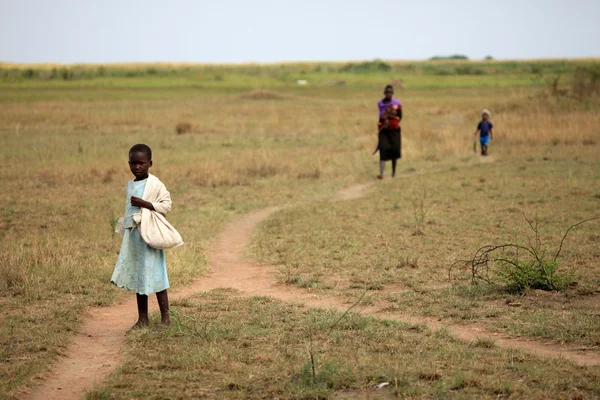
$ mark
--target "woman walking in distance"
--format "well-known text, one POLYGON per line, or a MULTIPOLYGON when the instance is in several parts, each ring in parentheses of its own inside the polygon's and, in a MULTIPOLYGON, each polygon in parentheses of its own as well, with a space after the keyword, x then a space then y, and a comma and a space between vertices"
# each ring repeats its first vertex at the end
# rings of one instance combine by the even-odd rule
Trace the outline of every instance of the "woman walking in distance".
POLYGON ((392 177, 395 177, 397 163, 397 159, 401 158, 401 133, 400 122, 402 118, 402 106, 401 102, 393 97, 394 93, 394 89, 391 85, 387 85, 384 90, 385 97, 378 102, 379 114, 379 126, 378 145, 373 155, 378 151, 380 152, 380 172, 377 178, 383 180, 385 162, 391 160, 392 162, 392 177))

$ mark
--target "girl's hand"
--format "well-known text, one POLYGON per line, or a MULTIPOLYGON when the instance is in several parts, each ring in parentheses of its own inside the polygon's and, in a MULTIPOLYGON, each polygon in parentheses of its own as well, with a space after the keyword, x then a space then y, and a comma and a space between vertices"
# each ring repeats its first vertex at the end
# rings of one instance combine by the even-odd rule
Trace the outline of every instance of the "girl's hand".
POLYGON ((138 197, 132 195, 131 200, 131 205, 135 207, 148 208, 146 209, 154 210, 152 203, 146 201, 138 197))

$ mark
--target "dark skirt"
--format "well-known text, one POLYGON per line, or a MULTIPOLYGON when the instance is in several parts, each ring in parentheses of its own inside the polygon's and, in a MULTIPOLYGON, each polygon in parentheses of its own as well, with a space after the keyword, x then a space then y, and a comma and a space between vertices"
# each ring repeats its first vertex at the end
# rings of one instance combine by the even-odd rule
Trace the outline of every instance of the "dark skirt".
POLYGON ((395 159, 401 158, 401 129, 390 130, 384 128, 379 132, 379 136, 378 140, 380 156, 380 161, 397 160, 395 159))

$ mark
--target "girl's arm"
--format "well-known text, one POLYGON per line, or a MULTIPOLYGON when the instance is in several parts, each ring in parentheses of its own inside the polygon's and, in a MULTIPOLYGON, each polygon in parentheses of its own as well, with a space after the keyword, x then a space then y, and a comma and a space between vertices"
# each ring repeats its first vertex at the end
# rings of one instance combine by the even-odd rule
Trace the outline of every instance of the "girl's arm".
POLYGON ((131 205, 137 207, 146 208, 150 210, 155 211, 153 204, 138 197, 132 196, 131 199, 131 205))
POLYGON ((493 128, 490 128, 490 138, 492 141, 493 137, 493 128))
POLYGON ((161 181, 157 196, 152 203, 155 211, 165 216, 171 211, 172 205, 172 201, 170 195, 170 193, 161 181))

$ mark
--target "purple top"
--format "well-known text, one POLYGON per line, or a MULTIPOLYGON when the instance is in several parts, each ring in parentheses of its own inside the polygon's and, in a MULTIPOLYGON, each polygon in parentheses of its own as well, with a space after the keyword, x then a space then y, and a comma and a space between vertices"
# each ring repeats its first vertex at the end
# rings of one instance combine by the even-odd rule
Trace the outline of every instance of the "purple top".
POLYGON ((491 131, 493 127, 492 123, 488 120, 489 121, 482 121, 478 124, 477 128, 480 132, 480 136, 482 137, 489 136, 490 132, 491 131))
POLYGON ((382 98, 378 103, 379 113, 380 118, 388 107, 389 108, 392 105, 400 105, 401 107, 401 103, 399 100, 392 98, 390 102, 385 103, 382 101, 386 98, 382 98))

